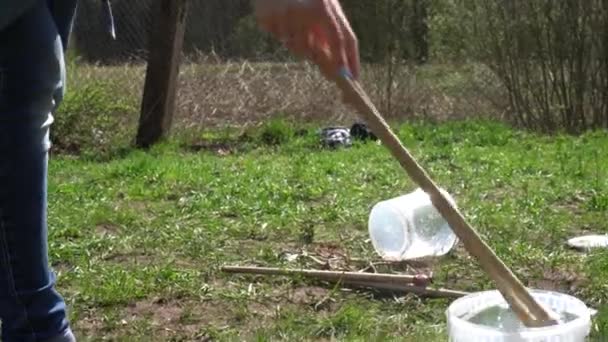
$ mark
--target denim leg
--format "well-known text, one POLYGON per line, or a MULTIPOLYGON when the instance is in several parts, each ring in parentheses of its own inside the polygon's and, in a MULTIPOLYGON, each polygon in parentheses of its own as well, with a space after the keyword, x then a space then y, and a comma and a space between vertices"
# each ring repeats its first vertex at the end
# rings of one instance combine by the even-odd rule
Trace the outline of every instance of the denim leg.
POLYGON ((78 0, 47 0, 55 23, 59 34, 62 40, 62 44, 64 52, 68 45, 68 39, 70 34, 72 30, 74 17, 76 12, 78 0))
POLYGON ((33 7, 38 0, 2 0, 0 3, 0 31, 6 27, 10 25, 19 17, 29 9, 33 7))
POLYGON ((46 1, 39 0, 37 4, 0 33, 0 315, 3 341, 73 341, 69 330, 64 300, 54 288, 54 276, 48 264, 46 207, 47 203, 47 170, 49 142, 49 128, 52 122, 51 112, 57 104, 53 97, 63 88, 63 50, 56 26, 46 1))

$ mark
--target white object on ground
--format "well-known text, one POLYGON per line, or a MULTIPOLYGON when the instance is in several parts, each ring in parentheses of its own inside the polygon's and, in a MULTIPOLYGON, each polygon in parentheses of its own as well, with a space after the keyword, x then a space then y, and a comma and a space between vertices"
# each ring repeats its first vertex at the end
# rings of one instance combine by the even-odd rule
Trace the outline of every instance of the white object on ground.
POLYGON ((447 310, 449 341, 454 342, 543 342, 547 341, 558 342, 584 342, 591 330, 591 311, 583 302, 576 298, 568 295, 555 292, 539 290, 529 290, 531 294, 541 305, 557 313, 565 321, 558 325, 540 328, 526 328, 512 312, 506 314, 504 310, 495 310, 502 317, 479 317, 480 313, 495 307, 507 307, 507 303, 498 291, 488 291, 475 293, 461 298, 453 302, 447 310), (499 325, 503 328, 494 328, 489 325, 499 325), (472 321, 482 324, 477 324, 472 321))
POLYGON ((589 250, 595 248, 608 248, 608 235, 588 235, 584 236, 578 237, 568 240, 568 245, 575 249, 584 250, 589 250))
MULTIPOLYGON (((441 256, 446 254, 457 244, 458 239, 448 224, 433 205, 428 194, 421 189, 406 195, 380 202, 373 207, 369 217, 368 228, 372 243, 377 253, 385 260, 398 261, 441 256)), ((450 202, 455 205, 453 198, 445 191, 441 190, 450 202)))

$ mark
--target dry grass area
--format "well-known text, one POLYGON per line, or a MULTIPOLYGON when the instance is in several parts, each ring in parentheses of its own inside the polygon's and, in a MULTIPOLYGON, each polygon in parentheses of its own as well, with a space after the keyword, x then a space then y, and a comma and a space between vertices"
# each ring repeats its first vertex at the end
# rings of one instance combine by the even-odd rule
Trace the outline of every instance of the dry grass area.
MULTIPOLYGON (((314 67, 306 63, 256 64, 246 62, 209 64, 205 63, 188 63, 182 68, 181 83, 178 99, 178 120, 180 124, 206 127, 232 125, 240 126, 259 123, 270 117, 279 116, 300 120, 339 124, 352 124, 357 115, 341 102, 341 95, 334 85, 324 79, 314 67)), ((497 109, 506 106, 497 99, 503 95, 496 83, 480 67, 435 65, 416 67, 402 65, 394 67, 393 76, 388 75, 386 66, 364 66, 361 82, 374 102, 388 119, 402 121, 406 119, 421 118, 439 120, 497 114, 497 109)))
MULTIPOLYGON (((208 57, 185 61, 181 69, 175 122, 176 128, 200 128, 255 125, 277 116, 298 121, 351 125, 357 118, 353 110, 343 104, 336 87, 322 77, 315 67, 305 63, 274 63, 218 62, 208 57)), ((505 95, 493 75, 479 65, 429 65, 418 67, 403 65, 394 65, 390 76, 386 65, 366 65, 363 70, 361 82, 375 103, 389 120, 399 121, 423 118, 431 121, 458 118, 470 118, 484 116, 500 117, 506 106, 505 95)), ((84 84, 104 82, 109 84, 113 97, 123 99, 133 111, 132 115, 137 115, 145 77, 145 64, 118 66, 95 66, 74 64, 72 68, 70 81, 76 90, 84 84)))

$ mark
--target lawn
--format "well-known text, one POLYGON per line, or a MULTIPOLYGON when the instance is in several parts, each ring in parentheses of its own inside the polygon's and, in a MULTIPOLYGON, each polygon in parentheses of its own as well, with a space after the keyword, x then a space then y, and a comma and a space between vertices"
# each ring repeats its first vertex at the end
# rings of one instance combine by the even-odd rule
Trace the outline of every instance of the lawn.
MULTIPOLYGON (((376 143, 357 144, 350 149, 328 150, 319 146, 313 125, 301 132, 283 122, 276 121, 250 132, 246 137, 227 132, 177 136, 147 152, 126 149, 108 157, 53 155, 50 167, 49 220, 51 260, 58 274, 58 287, 69 303, 71 319, 81 340, 155 341, 168 340, 268 341, 329 340, 366 341, 384 340, 415 341, 446 341, 446 300, 345 289, 335 285, 296 278, 226 275, 219 268, 228 264, 321 268, 318 261, 328 261, 332 269, 359 270, 378 260, 367 237, 367 218, 372 204, 408 192, 416 188, 385 149, 376 143)), ((594 132, 579 136, 542 136, 516 130, 490 121, 455 121, 441 124, 411 123, 397 127, 399 136, 443 188, 448 189, 467 218, 502 259, 531 287, 556 290, 576 295, 599 312, 593 328, 596 341, 608 336, 608 250, 582 254, 565 246, 566 239, 587 232, 608 234, 608 133, 594 132)), ((470 292, 494 287, 475 262, 460 245, 449 255, 425 266, 434 272, 435 285, 470 292)), ((412 265, 377 266, 382 271, 407 271, 412 265)))

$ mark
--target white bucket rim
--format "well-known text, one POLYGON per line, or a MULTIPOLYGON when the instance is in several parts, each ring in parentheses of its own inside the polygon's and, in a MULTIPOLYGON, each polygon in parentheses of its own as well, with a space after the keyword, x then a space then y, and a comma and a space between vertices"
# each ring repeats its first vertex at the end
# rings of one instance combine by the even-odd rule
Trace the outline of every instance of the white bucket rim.
POLYGON ((488 337, 509 337, 518 336, 522 338, 532 338, 541 337, 549 333, 554 334, 556 329, 565 330, 571 330, 580 329, 586 327, 590 330, 591 326, 591 309, 581 300, 571 295, 559 292, 539 289, 528 289, 531 295, 558 295, 567 297, 582 309, 576 312, 578 318, 564 324, 557 326, 553 326, 537 328, 528 328, 522 331, 514 332, 504 332, 498 331, 494 328, 482 325, 472 323, 460 317, 454 312, 458 306, 476 297, 483 296, 498 296, 497 304, 507 303, 498 290, 491 290, 476 292, 458 299, 452 302, 446 311, 448 322, 448 331, 454 323, 458 325, 460 330, 481 331, 488 337), (584 307, 587 314, 582 313, 584 307))

